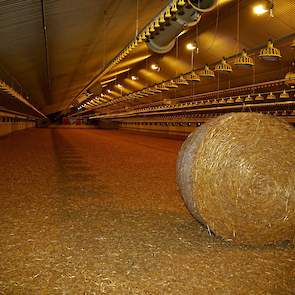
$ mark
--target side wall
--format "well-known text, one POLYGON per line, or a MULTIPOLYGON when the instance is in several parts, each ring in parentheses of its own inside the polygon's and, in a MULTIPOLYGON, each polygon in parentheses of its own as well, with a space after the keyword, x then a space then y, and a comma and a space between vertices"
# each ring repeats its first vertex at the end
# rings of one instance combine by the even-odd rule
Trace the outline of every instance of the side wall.
POLYGON ((21 120, 16 118, 8 117, 0 117, 0 137, 3 136, 9 135, 11 133, 16 131, 25 129, 35 127, 35 122, 33 121, 29 121, 21 120))

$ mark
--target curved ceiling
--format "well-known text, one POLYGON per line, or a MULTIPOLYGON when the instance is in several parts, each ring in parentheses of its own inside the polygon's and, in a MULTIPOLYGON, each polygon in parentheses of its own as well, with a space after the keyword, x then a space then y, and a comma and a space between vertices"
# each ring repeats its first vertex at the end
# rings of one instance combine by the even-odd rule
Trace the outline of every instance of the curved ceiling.
MULTIPOLYGON (((135 36, 137 23, 140 30, 171 1, 167 0, 57 0, 7 0, 0 2, 0 66, 6 70, 13 79, 18 81, 32 103, 48 114, 61 111, 68 107, 79 94, 135 36)), ((295 32, 295 0, 275 0, 274 19, 267 16, 257 17, 252 14, 251 7, 255 0, 239 0, 241 7, 239 45, 237 41, 237 0, 220 0, 224 5, 203 17, 200 23, 198 36, 202 49, 195 62, 195 66, 202 66, 206 63, 214 64, 223 56, 229 56, 244 48, 250 49, 263 45, 270 37, 275 40, 295 32)), ((117 73, 129 69, 141 77, 141 85, 126 85, 126 93, 157 82, 172 78, 176 75, 190 70, 191 64, 191 55, 184 48, 185 42, 197 36, 194 29, 179 38, 179 46, 166 55, 151 54, 145 45, 141 46, 104 76, 100 80, 106 80, 118 77, 126 82, 126 76, 117 73), (159 76, 151 75, 147 69, 147 63, 158 62, 163 68, 159 76)), ((282 74, 290 61, 294 59, 294 51, 285 50, 283 61, 278 65, 267 66, 262 63, 257 63, 257 81, 267 80, 282 74)), ((242 83, 251 83, 253 75, 245 72, 237 72, 232 75, 230 85, 238 85, 242 83)), ((204 83, 193 92, 204 92, 216 88, 216 81, 204 83)), ((179 95, 186 95, 187 91, 180 89, 179 95)), ((225 78, 223 87, 230 82, 225 78)), ((142 103, 149 101, 148 97, 142 103)))
MULTIPOLYGON (((178 46, 165 55, 152 54, 149 58, 132 66, 128 73, 118 74, 129 66, 133 59, 139 55, 146 56, 150 53, 146 45, 143 45, 136 51, 108 72, 102 79, 103 82, 115 78, 117 80, 109 83, 107 88, 111 90, 109 97, 111 105, 98 104, 94 109, 99 114, 121 109, 159 102, 165 99, 186 98, 193 95, 246 85, 279 79, 283 79, 291 64, 294 59, 295 50, 289 47, 295 37, 295 2, 291 0, 276 0, 274 8, 274 18, 267 14, 260 16, 254 15, 252 11, 256 0, 224 1, 224 5, 208 14, 203 15, 197 31, 195 27, 178 38, 178 46), (125 100, 123 98, 121 103, 114 100, 121 96, 119 91, 123 90, 123 95, 134 92, 161 82, 171 79, 195 69, 202 68, 206 64, 213 66, 220 61, 222 57, 226 57, 233 68, 233 72, 229 75, 220 75, 217 79, 203 80, 199 83, 191 83, 187 86, 181 86, 171 91, 145 97, 125 100), (283 58, 277 62, 266 62, 258 58, 260 48, 265 47, 269 38, 275 41, 275 46, 281 50, 283 58), (235 56, 245 48, 255 60, 254 68, 242 69, 234 66, 235 56), (194 55, 194 62, 192 66, 191 52, 186 49, 186 44, 190 41, 198 39, 199 53, 194 55), (153 72, 149 67, 152 63, 158 64, 162 70, 158 73, 153 72), (135 82, 130 79, 131 75, 137 76, 139 80, 135 82), (238 7, 239 9, 239 31, 237 27, 237 21, 238 7), (119 82, 124 87, 120 89, 115 85, 119 82), (112 100, 117 102, 112 104, 112 100)), ((93 108, 89 106, 82 114, 86 113, 93 108)))
POLYGON ((43 0, 7 0, 0 2, 0 65, 16 80, 20 83, 32 102, 44 112, 49 113, 60 111, 66 107, 72 99, 104 66, 111 59, 135 36, 137 19, 139 28, 143 26, 161 9, 170 1, 166 0, 138 0, 138 5, 136 0, 43 0))

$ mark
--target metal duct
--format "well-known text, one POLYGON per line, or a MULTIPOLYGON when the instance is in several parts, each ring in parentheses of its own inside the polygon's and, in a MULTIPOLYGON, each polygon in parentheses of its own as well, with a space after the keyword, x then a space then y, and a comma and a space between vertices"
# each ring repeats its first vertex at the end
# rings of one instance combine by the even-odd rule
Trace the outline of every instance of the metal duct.
POLYGON ((176 37, 186 28, 197 24, 199 21, 203 12, 207 12, 212 10, 216 7, 218 0, 188 0, 189 4, 182 8, 180 14, 179 11, 176 15, 176 19, 169 22, 169 25, 165 25, 157 32, 153 34, 147 43, 149 48, 154 52, 161 54, 169 52, 174 46, 176 41, 176 37))

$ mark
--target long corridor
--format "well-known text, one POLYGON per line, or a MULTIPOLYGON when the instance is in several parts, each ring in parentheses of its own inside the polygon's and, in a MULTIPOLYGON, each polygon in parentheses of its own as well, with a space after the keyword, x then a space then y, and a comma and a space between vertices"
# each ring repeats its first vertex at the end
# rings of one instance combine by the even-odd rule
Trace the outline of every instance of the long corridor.
POLYGON ((289 245, 272 246, 259 248, 236 246, 209 235, 207 231, 193 219, 186 209, 176 188, 175 171, 176 157, 182 141, 115 131, 59 129, 28 129, 0 139, 0 164, 1 170, 0 187, 0 294, 154 294, 290 294, 294 294, 295 287, 294 276, 294 248, 289 245))

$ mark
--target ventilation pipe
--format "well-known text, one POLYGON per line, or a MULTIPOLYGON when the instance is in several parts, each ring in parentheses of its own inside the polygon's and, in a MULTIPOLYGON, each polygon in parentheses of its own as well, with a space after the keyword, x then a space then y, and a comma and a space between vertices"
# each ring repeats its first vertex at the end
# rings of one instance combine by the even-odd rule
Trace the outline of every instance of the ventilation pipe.
POLYGON ((196 25, 200 20, 202 13, 211 11, 216 7, 218 0, 188 0, 188 5, 186 5, 182 8, 180 8, 176 14, 174 19, 169 20, 169 22, 162 26, 159 30, 152 34, 147 43, 150 50, 157 53, 162 54, 169 52, 174 46, 176 41, 176 37, 186 28, 196 25))

